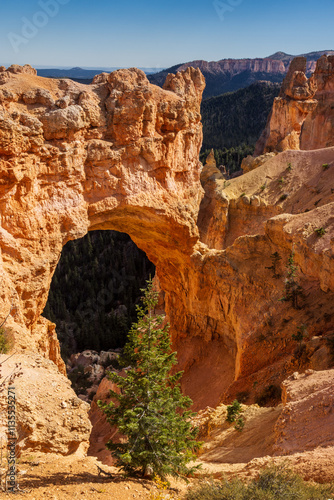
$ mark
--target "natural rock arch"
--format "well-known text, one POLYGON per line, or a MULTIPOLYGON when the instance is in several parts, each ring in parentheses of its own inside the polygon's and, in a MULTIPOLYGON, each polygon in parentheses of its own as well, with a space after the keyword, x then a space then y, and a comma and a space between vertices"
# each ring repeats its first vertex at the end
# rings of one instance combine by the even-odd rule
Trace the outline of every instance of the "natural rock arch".
POLYGON ((286 344, 270 346, 268 352, 259 343, 259 337, 269 324, 281 321, 281 310, 278 301, 282 291, 268 269, 271 264, 270 255, 277 250, 285 263, 294 243, 297 263, 316 297, 325 294, 324 303, 331 303, 334 291, 330 216, 332 169, 322 169, 323 164, 332 164, 333 148, 316 151, 288 151, 272 158, 257 169, 227 183, 214 170, 204 169, 200 183, 201 164, 197 161, 202 138, 200 104, 204 81, 200 71, 189 68, 184 72, 168 76, 163 89, 150 85, 142 72, 136 69, 98 75, 90 87, 65 80, 53 80, 37 77, 32 68, 16 68, 0 72, 0 211, 1 283, 0 305, 4 318, 13 303, 13 309, 7 324, 15 331, 16 347, 40 353, 55 362, 64 374, 64 369, 53 324, 40 316, 46 302, 51 279, 63 246, 68 240, 82 237, 91 229, 113 229, 128 233, 156 266, 162 288, 166 293, 166 309, 180 366, 185 372, 183 379, 185 391, 194 399, 196 408, 217 404, 221 398, 228 399, 247 387, 251 393, 255 381, 260 388, 273 381, 278 384, 293 367, 289 362, 293 322, 278 329, 286 344), (305 231, 313 210, 317 210, 318 223, 327 228, 325 237, 318 241, 305 231), (278 180, 287 175, 287 163, 294 164, 289 176, 289 196, 283 199, 278 180), (323 183, 321 206, 314 208, 319 199, 318 184, 310 192, 299 182, 299 172, 303 172, 305 183, 323 183))
POLYGON ((199 108, 205 81, 199 70, 189 69, 181 74, 169 76, 163 89, 150 85, 143 71, 132 69, 97 76, 91 87, 64 80, 50 80, 38 77, 32 67, 12 68, 2 72, 0 146, 2 183, 1 188, 1 219, 0 242, 2 250, 2 311, 14 304, 9 324, 15 333, 16 347, 42 352, 64 370, 53 326, 40 315, 45 305, 52 275, 59 259, 62 247, 68 240, 78 238, 95 229, 113 229, 127 232, 158 268, 162 278, 179 271, 178 266, 188 258, 198 238, 196 219, 201 196, 199 152, 202 136, 199 108))

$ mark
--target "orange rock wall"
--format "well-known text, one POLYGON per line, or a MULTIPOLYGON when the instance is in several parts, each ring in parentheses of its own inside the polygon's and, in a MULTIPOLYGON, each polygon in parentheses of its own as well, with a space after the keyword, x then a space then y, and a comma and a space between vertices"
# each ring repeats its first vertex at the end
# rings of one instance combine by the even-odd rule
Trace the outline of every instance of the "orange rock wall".
POLYGON ((79 238, 94 229, 116 229, 129 233, 154 263, 172 273, 199 236, 195 221, 201 197, 199 150, 202 138, 202 129, 199 110, 204 80, 199 70, 189 70, 170 79, 163 90, 150 84, 141 70, 120 70, 110 75, 99 75, 91 86, 77 84, 68 80, 51 80, 37 77, 29 66, 1 71, 0 102, 0 246, 1 250, 0 271, 2 284, 0 296, 1 317, 5 318, 12 306, 11 314, 6 324, 15 332, 16 347, 40 352, 54 361, 64 374, 64 369, 53 324, 40 317, 47 300, 50 283, 64 244, 69 240, 79 238))
POLYGON ((289 149, 311 150, 333 146, 334 142, 333 130, 334 124, 334 56, 322 56, 317 62, 315 70, 309 79, 305 75, 307 67, 306 58, 302 57, 295 58, 291 63, 287 74, 283 83, 279 97, 275 98, 273 108, 264 131, 256 146, 255 156, 272 151, 283 151, 289 149))

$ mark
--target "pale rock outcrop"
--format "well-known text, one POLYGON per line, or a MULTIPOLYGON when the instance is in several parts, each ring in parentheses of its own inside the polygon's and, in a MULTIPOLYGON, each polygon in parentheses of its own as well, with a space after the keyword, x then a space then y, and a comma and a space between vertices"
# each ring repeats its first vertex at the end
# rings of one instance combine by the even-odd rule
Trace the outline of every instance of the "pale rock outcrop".
MULTIPOLYGON (((71 383, 65 376, 61 375, 53 362, 36 353, 27 354, 23 352, 18 352, 5 362, 7 355, 0 355, 0 361, 2 365, 1 374, 3 379, 12 373, 18 362, 22 374, 14 381, 16 401, 16 425, 18 440, 18 445, 21 450, 30 449, 28 450, 66 455, 74 453, 84 455, 88 448, 88 443, 91 430, 91 424, 88 418, 89 405, 76 397, 71 387, 71 383)), ((1 412, 1 434, 6 434, 7 420, 7 412, 1 412)), ((0 396, 0 408, 6 408, 7 391, 1 391, 0 396)))
POLYGON ((254 156, 249 155, 245 158, 243 159, 241 165, 241 169, 243 170, 243 174, 249 172, 262 165, 271 158, 273 158, 277 153, 272 152, 270 153, 266 153, 262 155, 254 157, 254 156))
POLYGON ((334 446, 334 438, 333 434, 334 420, 334 414, 333 410, 334 398, 333 386, 334 382, 334 370, 320 371, 307 370, 304 374, 295 373, 286 380, 283 384, 283 393, 282 397, 284 406, 283 410, 275 426, 275 450, 276 454, 288 454, 310 450, 323 446, 334 446))

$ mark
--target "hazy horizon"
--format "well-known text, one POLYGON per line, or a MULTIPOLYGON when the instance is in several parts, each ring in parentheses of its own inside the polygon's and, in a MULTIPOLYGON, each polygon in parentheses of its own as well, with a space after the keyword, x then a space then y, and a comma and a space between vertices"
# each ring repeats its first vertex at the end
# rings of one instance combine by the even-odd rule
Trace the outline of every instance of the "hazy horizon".
POLYGON ((262 58, 279 51, 294 55, 307 52, 332 49, 332 22, 334 11, 334 0, 281 1, 278 5, 264 1, 234 0, 215 0, 209 3, 203 0, 186 0, 182 2, 171 0, 167 3, 144 0, 140 3, 129 0, 126 4, 110 3, 103 0, 97 0, 93 3, 88 0, 18 0, 1 6, 0 22, 2 37, 0 48, 0 62, 7 65, 28 63, 39 68, 62 68, 83 67, 89 69, 123 67, 166 68, 183 62, 201 59, 211 61, 227 58, 262 58))

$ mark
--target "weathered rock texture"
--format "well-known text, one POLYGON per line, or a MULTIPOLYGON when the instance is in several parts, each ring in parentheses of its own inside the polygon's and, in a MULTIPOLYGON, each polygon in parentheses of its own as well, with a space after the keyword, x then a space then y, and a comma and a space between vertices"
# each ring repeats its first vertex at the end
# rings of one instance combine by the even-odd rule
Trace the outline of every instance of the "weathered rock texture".
POLYGON ((207 246, 198 244, 192 257, 192 268, 188 267, 188 295, 179 292, 178 298, 169 294, 167 302, 175 298, 169 308, 178 327, 178 333, 175 341, 182 366, 186 371, 184 383, 200 407, 220 399, 229 400, 240 392, 246 392, 250 401, 259 398, 266 389, 273 385, 279 385, 288 373, 302 365, 307 367, 318 349, 325 347, 326 339, 333 331, 333 263, 333 210, 334 195, 331 188, 334 174, 334 148, 310 152, 288 151, 274 157, 258 168, 233 180, 210 180, 204 185, 205 194, 199 214, 200 238, 207 246), (298 268, 298 278, 305 292, 300 309, 292 309, 291 303, 278 301, 285 295, 284 285, 287 261, 293 247, 298 268), (301 324, 307 325, 306 350, 302 356, 298 352, 298 343, 291 338, 301 324), (282 259, 274 272, 272 268, 272 256, 276 251, 282 259), (321 337, 320 344, 308 344, 315 335, 321 337), (325 236, 318 236, 316 230, 323 227, 325 236))
MULTIPOLYGON (((161 287, 165 292, 165 306, 180 367, 184 369, 183 388, 194 400, 195 409, 233 399, 240 391, 249 403, 261 397, 274 397, 276 388, 290 373, 317 363, 317 351, 325 348, 333 333, 334 303, 334 245, 333 210, 334 148, 283 152, 243 176, 227 181, 220 177, 211 163, 202 173, 198 158, 202 135, 199 110, 204 81, 200 71, 188 68, 185 72, 168 76, 163 90, 149 84, 143 72, 135 69, 99 75, 90 86, 59 80, 47 80, 32 74, 6 72, 5 82, 0 89, 1 110, 0 131, 1 286, 0 304, 3 318, 14 305, 6 325, 13 330, 17 347, 39 353, 52 360, 63 371, 54 325, 41 317, 47 298, 50 282, 64 244, 95 229, 112 229, 127 232, 156 266, 161 287), (290 303, 278 301, 284 296, 285 266, 293 248, 298 269, 297 275, 305 294, 298 309, 293 309, 290 303), (303 323, 308 327, 301 346, 291 337, 303 323), (271 255, 276 252, 282 257, 274 273, 271 255), (324 228, 323 237, 315 231, 324 228)), ((332 358, 328 357, 325 369, 331 366, 332 358)))
POLYGON ((57 364, 64 373, 54 326, 40 316, 46 303, 49 285, 63 246, 68 240, 81 237, 92 229, 115 229, 127 232, 158 266, 166 268, 166 273, 172 273, 199 234, 195 222, 202 193, 199 181, 200 165, 198 158, 202 135, 199 110, 204 80, 199 70, 189 70, 168 79, 164 90, 150 85, 144 73, 138 69, 120 71, 97 77, 93 86, 87 86, 61 80, 48 80, 29 73, 24 69, 4 72, 5 82, 0 88, 0 197, 1 222, 0 235, 1 259, 1 309, 3 318, 14 304, 7 325, 15 331, 16 346, 43 353, 57 364))
POLYGON ((296 373, 283 383, 283 398, 284 408, 276 424, 275 432, 276 436, 275 450, 278 455, 307 451, 322 446, 334 446, 334 438, 333 434, 334 420, 333 406, 334 402, 334 370, 315 372, 309 370, 303 375, 296 373))
POLYGON ((117 392, 117 386, 106 378, 103 378, 93 399, 89 413, 89 416, 93 427, 90 439, 90 444, 88 452, 89 456, 96 456, 103 464, 111 465, 115 463, 115 460, 105 446, 108 441, 111 440, 115 442, 120 442, 120 436, 116 427, 111 427, 108 423, 105 416, 97 406, 97 401, 101 400, 106 402, 110 402, 109 391, 112 390, 117 392))
POLYGON ((273 151, 283 151, 289 149, 311 150, 333 146, 334 142, 333 132, 334 124, 334 55, 328 56, 324 55, 318 61, 314 72, 309 79, 306 75, 306 58, 302 57, 295 58, 291 63, 281 89, 280 96, 276 98, 266 127, 256 146, 255 155, 273 151))
MULTIPOLYGON (((1 374, 3 378, 9 376, 15 369, 15 365, 19 362, 22 375, 14 380, 16 403, 15 407, 16 423, 19 449, 37 451, 67 455, 75 453, 82 456, 87 452, 91 426, 88 416, 89 405, 76 397, 71 388, 71 383, 65 376, 61 375, 53 362, 36 353, 25 354, 18 352, 4 363, 4 361, 8 356, 0 354, 0 363, 2 363, 1 374)), ((1 411, 0 432, 1 436, 6 436, 7 422, 7 411, 1 411)), ((7 391, 0 391, 0 408, 6 408, 7 396, 7 391)))
MULTIPOLYGON (((11 312, 5 327, 13 332, 16 348, 42 355, 56 363, 61 373, 65 373, 54 325, 40 316, 46 303, 51 279, 63 246, 68 240, 81 237, 92 229, 114 229, 128 232, 166 276, 175 274, 198 238, 196 221, 202 190, 199 180, 201 166, 198 159, 202 136, 202 130, 199 112, 204 80, 199 70, 189 70, 167 79, 164 90, 150 85, 144 73, 136 69, 98 76, 91 87, 63 80, 49 80, 38 77, 30 67, 15 67, 1 71, 0 104, 0 238, 1 258, 0 263, 1 289, 0 300, 1 320, 11 312)), ((40 448, 63 451, 67 447, 74 452, 69 422, 67 429, 69 442, 50 447, 48 436, 41 435, 35 439, 33 430, 29 430, 27 442, 34 449, 38 440, 40 448)), ((49 410, 55 419, 62 414, 55 399, 49 410)), ((53 428, 55 440, 63 441, 61 426, 67 423, 59 422, 59 435, 53 428)), ((36 384, 36 396, 43 397, 42 389, 36 384)), ((87 441, 87 436, 80 435, 80 441, 87 441)))

